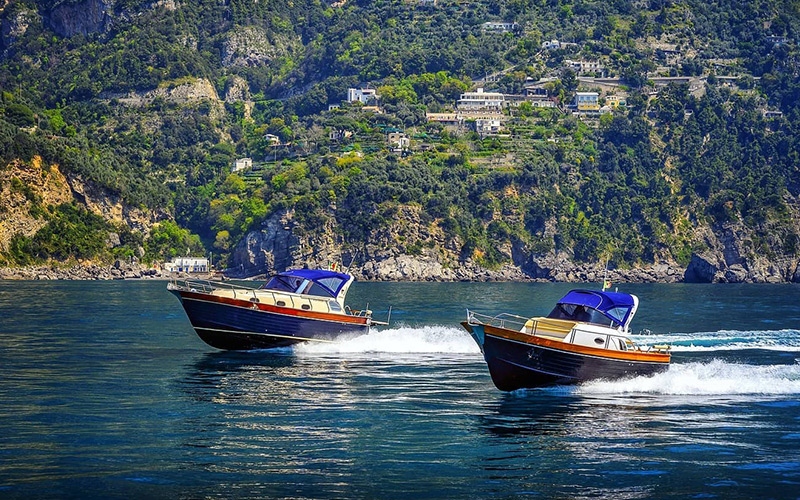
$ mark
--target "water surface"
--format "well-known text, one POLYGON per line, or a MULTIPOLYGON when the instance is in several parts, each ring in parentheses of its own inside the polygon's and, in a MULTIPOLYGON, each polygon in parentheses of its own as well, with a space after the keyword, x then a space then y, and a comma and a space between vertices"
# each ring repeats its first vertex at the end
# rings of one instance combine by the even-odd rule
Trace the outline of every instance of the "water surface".
POLYGON ((0 498, 655 498, 800 498, 800 288, 794 285, 630 285, 623 288, 640 296, 641 306, 633 324, 637 342, 674 344, 673 366, 665 373, 649 378, 504 393, 494 389, 478 348, 458 325, 468 307, 484 313, 545 314, 570 284, 355 283, 347 303, 358 309, 368 304, 380 320, 392 305, 391 325, 339 343, 245 353, 220 352, 203 344, 193 332, 177 300, 157 281, 107 282, 0 282, 0 361, 5 369, 0 385, 0 498))

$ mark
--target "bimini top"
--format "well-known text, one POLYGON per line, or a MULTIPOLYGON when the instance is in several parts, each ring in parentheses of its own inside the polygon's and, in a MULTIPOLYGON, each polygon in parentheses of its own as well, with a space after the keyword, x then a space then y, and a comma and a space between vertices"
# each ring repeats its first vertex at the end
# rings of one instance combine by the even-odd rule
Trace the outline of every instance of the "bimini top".
POLYGON ((343 300, 349 284, 354 279, 350 275, 334 271, 313 269, 294 269, 279 273, 272 277, 268 282, 261 286, 262 289, 274 290, 325 297, 330 297, 343 300))
POLYGON ((559 300, 556 306, 547 317, 553 318, 589 322, 619 328, 626 332, 631 321, 638 307, 638 298, 634 295, 625 293, 578 289, 572 290, 559 300))

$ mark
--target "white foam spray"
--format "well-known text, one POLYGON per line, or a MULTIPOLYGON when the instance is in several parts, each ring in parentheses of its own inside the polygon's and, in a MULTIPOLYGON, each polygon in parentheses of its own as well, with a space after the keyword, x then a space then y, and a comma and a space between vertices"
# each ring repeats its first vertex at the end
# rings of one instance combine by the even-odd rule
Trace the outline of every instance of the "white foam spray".
POLYGON ((460 328, 445 326, 431 325, 420 327, 401 326, 394 328, 373 331, 368 334, 346 339, 331 343, 308 343, 297 346, 294 352, 310 354, 363 353, 374 353, 431 354, 436 353, 459 354, 480 354, 479 348, 466 331, 460 328))

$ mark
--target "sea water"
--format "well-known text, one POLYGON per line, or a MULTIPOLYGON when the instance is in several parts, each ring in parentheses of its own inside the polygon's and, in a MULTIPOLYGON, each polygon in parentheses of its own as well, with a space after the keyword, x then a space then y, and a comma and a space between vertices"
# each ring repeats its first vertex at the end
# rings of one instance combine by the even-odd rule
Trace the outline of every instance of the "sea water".
POLYGON ((656 376, 505 393, 494 388, 478 348, 459 325, 469 308, 482 313, 546 314, 558 297, 576 285, 525 283, 355 283, 348 299, 350 307, 372 309, 377 320, 391 316, 391 325, 340 342, 252 352, 222 352, 205 345, 195 336, 178 302, 160 281, 70 282, 5 282, 0 282, 0 498, 546 498, 800 498, 800 287, 793 285, 619 285, 620 290, 637 294, 642 304, 632 326, 636 342, 672 344, 674 361, 668 371, 656 376))

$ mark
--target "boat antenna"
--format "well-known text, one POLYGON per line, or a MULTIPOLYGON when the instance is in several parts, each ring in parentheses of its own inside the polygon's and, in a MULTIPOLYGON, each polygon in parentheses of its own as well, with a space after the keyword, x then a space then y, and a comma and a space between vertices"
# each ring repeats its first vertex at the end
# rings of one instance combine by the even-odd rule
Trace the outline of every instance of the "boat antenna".
POLYGON ((344 272, 347 274, 349 274, 350 267, 351 267, 355 260, 360 250, 358 248, 353 255, 352 255, 350 263, 345 267, 344 272))
POLYGON ((602 291, 604 291, 611 287, 611 281, 607 279, 608 265, 609 259, 607 255, 605 266, 603 280, 602 291))

